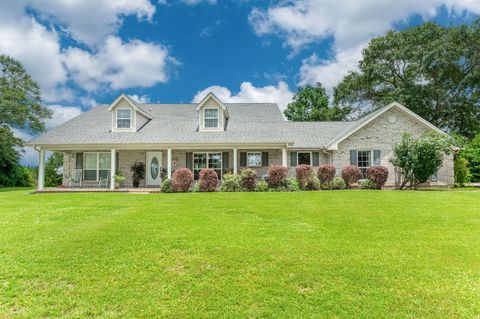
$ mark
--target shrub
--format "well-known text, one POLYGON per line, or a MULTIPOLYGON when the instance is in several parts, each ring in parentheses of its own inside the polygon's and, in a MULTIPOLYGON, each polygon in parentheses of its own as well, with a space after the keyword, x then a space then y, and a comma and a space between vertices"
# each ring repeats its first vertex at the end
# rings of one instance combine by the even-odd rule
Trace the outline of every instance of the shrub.
POLYGON ((268 176, 267 178, 269 187, 274 188, 275 188, 286 185, 288 173, 288 169, 286 167, 282 166, 271 166, 268 171, 268 176))
POLYGON ((336 170, 335 166, 330 164, 328 165, 321 165, 318 167, 317 176, 321 184, 327 184, 327 185, 335 178, 336 170))
POLYGON ((379 189, 376 184, 376 183, 369 179, 365 179, 360 181, 360 188, 363 189, 369 190, 374 189, 379 189))
POLYGON ((269 191, 269 187, 267 182, 265 180, 261 180, 257 182, 255 190, 259 192, 265 192, 269 191))
POLYGON ((220 189, 223 192, 236 192, 241 190, 241 183, 240 176, 236 174, 227 174, 223 175, 222 183, 220 189))
POLYGON ((181 168, 176 170, 175 170, 172 177, 172 186, 174 191, 179 192, 184 192, 188 191, 191 186, 193 182, 193 175, 190 169, 186 168, 181 168))
POLYGON ((175 190, 173 190, 172 183, 170 179, 167 178, 163 180, 160 186, 161 193, 162 192, 167 193, 171 193, 175 190))
POLYGON ((240 178, 241 182, 241 186, 244 190, 251 191, 255 190, 256 184, 256 171, 252 169, 248 168, 241 171, 240 178))
POLYGON ((358 166, 350 165, 343 167, 341 174, 346 186, 346 188, 350 188, 353 183, 357 183, 358 181, 361 177, 361 171, 358 166))
POLYGON ((192 192, 200 192, 200 186, 199 182, 197 182, 193 185, 192 190, 192 192))
POLYGON ((145 163, 137 161, 130 167, 130 171, 133 173, 132 176, 133 183, 134 187, 138 187, 140 181, 144 179, 145 177, 145 163))
POLYGON ((367 169, 367 178, 373 183, 375 188, 377 189, 381 189, 385 184, 388 178, 388 170, 386 167, 382 166, 372 166, 367 169))
POLYGON ((320 190, 321 188, 321 184, 319 180, 316 176, 313 176, 312 178, 311 185, 308 187, 312 190, 320 190))
POLYGON ((331 189, 338 190, 345 189, 346 187, 346 185, 343 179, 344 178, 339 177, 335 177, 331 182, 331 189))
POLYGON ((285 192, 290 192, 299 191, 301 190, 298 183, 296 179, 294 178, 287 177, 285 180, 284 184, 274 188, 271 188, 272 191, 285 192))
POLYGON ((304 190, 309 189, 309 185, 310 187, 312 183, 313 172, 313 168, 309 165, 300 165, 296 167, 296 179, 300 188, 300 189, 304 190))
POLYGON ((199 176, 199 183, 200 191, 203 192, 215 192, 218 184, 218 176, 216 172, 212 169, 205 168, 200 171, 199 176))
POLYGON ((462 187, 466 184, 470 182, 472 176, 470 172, 469 165, 468 161, 465 158, 461 157, 456 157, 454 161, 454 170, 455 184, 460 187, 462 187))

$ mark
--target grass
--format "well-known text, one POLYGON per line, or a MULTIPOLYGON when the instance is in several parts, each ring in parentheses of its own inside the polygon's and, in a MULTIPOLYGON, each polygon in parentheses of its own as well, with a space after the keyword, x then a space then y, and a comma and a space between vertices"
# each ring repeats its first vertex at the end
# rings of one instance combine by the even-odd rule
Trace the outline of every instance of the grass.
POLYGON ((0 317, 11 318, 160 318, 322 318, 329 317, 386 318, 472 318, 480 316, 480 191, 446 192, 355 191, 279 193, 152 194, 146 195, 131 194, 79 193, 29 195, 26 190, 1 191, 0 197, 0 317))

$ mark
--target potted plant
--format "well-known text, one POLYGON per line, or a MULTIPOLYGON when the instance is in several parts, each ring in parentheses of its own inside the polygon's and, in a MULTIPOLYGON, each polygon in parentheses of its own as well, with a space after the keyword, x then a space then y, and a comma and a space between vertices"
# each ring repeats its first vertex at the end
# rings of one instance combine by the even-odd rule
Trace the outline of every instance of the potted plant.
POLYGON ((142 162, 136 162, 131 166, 130 170, 133 174, 132 177, 133 183, 133 187, 138 188, 139 186, 139 182, 145 178, 145 164, 142 162))
POLYGON ((120 174, 118 174, 114 176, 115 184, 115 188, 116 188, 120 187, 121 183, 126 179, 126 177, 120 174))

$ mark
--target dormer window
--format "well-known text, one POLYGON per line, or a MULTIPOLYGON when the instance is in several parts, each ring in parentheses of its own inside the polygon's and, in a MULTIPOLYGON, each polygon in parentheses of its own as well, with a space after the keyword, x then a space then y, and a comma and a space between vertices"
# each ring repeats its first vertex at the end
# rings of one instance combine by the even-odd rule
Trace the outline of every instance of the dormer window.
POLYGON ((117 109, 117 128, 120 129, 131 129, 132 121, 132 109, 123 108, 121 109, 117 109))
POLYGON ((204 111, 204 127, 207 128, 218 128, 219 118, 219 112, 218 108, 205 108, 204 111))

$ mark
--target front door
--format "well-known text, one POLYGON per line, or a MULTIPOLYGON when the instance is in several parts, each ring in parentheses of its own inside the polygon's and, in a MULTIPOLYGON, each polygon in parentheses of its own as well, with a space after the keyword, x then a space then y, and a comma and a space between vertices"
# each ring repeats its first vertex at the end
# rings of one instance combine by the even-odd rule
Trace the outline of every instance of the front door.
POLYGON ((146 181, 147 186, 159 186, 161 182, 161 174, 160 174, 162 167, 161 169, 162 161, 162 152, 147 152, 146 155, 146 181))

